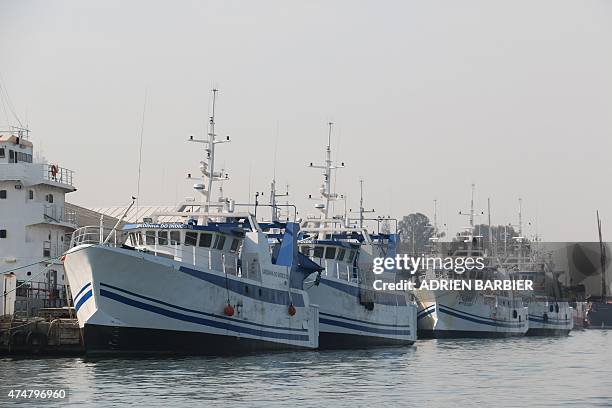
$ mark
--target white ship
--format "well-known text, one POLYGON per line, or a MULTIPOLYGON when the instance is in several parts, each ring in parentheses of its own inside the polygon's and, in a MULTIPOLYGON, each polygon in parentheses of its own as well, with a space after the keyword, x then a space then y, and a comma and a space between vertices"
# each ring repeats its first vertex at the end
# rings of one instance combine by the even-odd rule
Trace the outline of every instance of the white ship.
MULTIPOLYGON (((522 336, 528 331, 528 314, 520 296, 512 291, 485 291, 467 290, 461 291, 439 290, 415 290, 419 309, 417 317, 419 338, 499 337, 522 336)), ((507 275, 491 265, 487 265, 484 269, 467 271, 462 274, 457 274, 453 271, 429 269, 419 276, 420 280, 444 279, 483 280, 508 279, 507 275)), ((470 224, 460 236, 460 248, 451 253, 453 257, 482 257, 486 259, 486 254, 481 247, 478 236, 473 236, 475 215, 474 206, 474 186, 472 186, 471 206, 468 215, 470 224)))
POLYGON ((204 183, 196 183, 193 188, 202 193, 203 201, 199 203, 188 201, 179 205, 176 211, 156 213, 150 220, 124 226, 128 241, 115 243, 115 231, 107 233, 93 227, 78 229, 73 236, 74 247, 65 254, 64 265, 70 282, 79 324, 83 328, 86 351, 90 354, 145 353, 221 354, 256 350, 311 349, 318 347, 318 307, 310 305, 309 296, 302 288, 303 280, 318 267, 297 252, 298 224, 289 222, 280 225, 282 237, 276 251, 271 253, 266 235, 252 214, 236 212, 233 201, 220 198, 219 202, 211 202, 212 182, 227 179, 226 175, 214 170, 215 146, 226 141, 215 136, 214 105, 215 91, 213 91, 213 106, 208 139, 188 139, 205 145, 206 158, 200 165, 204 183))
POLYGON ((529 329, 526 335, 533 336, 547 336, 566 335, 572 330, 574 322, 574 310, 562 296, 561 287, 557 274, 550 268, 548 263, 544 261, 544 255, 532 248, 532 243, 528 242, 523 235, 522 208, 522 199, 519 198, 518 227, 518 236, 513 237, 514 249, 511 254, 503 260, 503 266, 512 277, 517 280, 531 280, 533 284, 533 291, 521 291, 524 303, 528 306, 529 314, 529 329))
MULTIPOLYGON (((330 139, 328 138, 325 163, 319 167, 311 163, 310 167, 323 170, 323 183, 321 187, 321 202, 315 206, 321 213, 317 216, 309 218, 302 223, 300 251, 324 269, 321 275, 307 284, 307 290, 312 302, 320 307, 320 348, 356 347, 375 345, 411 345, 416 339, 416 305, 404 291, 375 291, 372 286, 374 278, 372 271, 374 257, 394 257, 398 238, 397 234, 370 233, 364 225, 363 195, 361 198, 358 225, 352 225, 346 213, 342 216, 331 217, 330 202, 346 198, 332 191, 332 171, 345 165, 335 166, 331 159, 330 139)), ((397 276, 393 271, 375 277, 394 283, 397 276)))
POLYGON ((0 305, 0 316, 18 313, 26 315, 35 314, 39 308, 66 306, 66 298, 64 269, 59 258, 68 247, 70 235, 76 228, 75 215, 65 209, 65 195, 76 190, 73 184, 73 172, 55 163, 49 163, 43 159, 35 157, 34 146, 29 137, 29 130, 22 128, 11 128, 0 132, 0 291, 3 295, 0 305))

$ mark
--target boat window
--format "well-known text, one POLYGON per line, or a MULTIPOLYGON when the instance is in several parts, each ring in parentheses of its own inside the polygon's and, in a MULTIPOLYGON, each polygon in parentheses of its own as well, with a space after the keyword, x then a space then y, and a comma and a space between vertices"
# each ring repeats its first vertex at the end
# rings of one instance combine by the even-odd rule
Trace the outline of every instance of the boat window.
POLYGON ((199 242, 199 247, 205 247, 207 248, 211 246, 212 239, 212 235, 209 233, 200 233, 199 242))
POLYGON ((349 262, 353 262, 354 261, 355 253, 356 253, 354 250, 350 252, 348 260, 349 262))
POLYGON ((216 237, 215 244, 215 248, 219 250, 222 250, 224 246, 226 238, 225 236, 221 235, 217 235, 216 237))
POLYGON ((337 259, 339 261, 343 261, 346 251, 346 250, 342 248, 343 249, 339 249, 337 259))
POLYGON ((4 148, 0 148, 0 158, 4 158, 5 156, 5 150, 4 148))
POLYGON ((136 234, 137 240, 138 241, 138 245, 142 245, 143 244, 142 240, 142 236, 141 233, 137 233, 139 234, 136 234))
POLYGON ((15 162, 14 151, 9 149, 9 163, 13 163, 15 162))
POLYGON ((129 244, 134 247, 135 245, 136 247, 136 239, 134 233, 129 233, 128 240, 129 240, 129 244))
POLYGON ((316 258, 322 258, 323 256, 324 247, 323 247, 318 246, 314 248, 313 257, 316 258))
POLYGON ((195 232, 186 232, 185 236, 185 240, 184 245, 189 246, 196 246, 198 234, 195 232))
POLYGON ((237 251, 240 241, 238 238, 234 238, 231 245, 230 250, 230 251, 235 252, 237 251))
POLYGON ((0 229, 0 238, 7 238, 7 230, 5 229, 0 229))
POLYGON ((336 248, 334 247, 327 247, 325 255, 326 260, 327 259, 334 259, 336 254, 336 248))
POLYGON ((34 199, 34 192, 33 190, 29 190, 29 199, 32 200, 34 199))
POLYGON ((146 245, 155 245, 155 231, 146 231, 146 236, 145 234, 146 241, 146 245))
POLYGON ((555 312, 558 313, 559 313, 559 307, 557 303, 555 306, 555 312))
POLYGON ((7 190, 0 190, 0 199, 6 199, 7 197, 7 190))
POLYGON ((549 311, 552 312, 553 312, 554 309, 552 303, 549 307, 549 311))
POLYGON ((161 245, 167 245, 168 243, 168 231, 158 231, 158 244, 161 245))
POLYGON ((54 202, 54 199, 53 194, 47 194, 46 197, 45 196, 47 202, 52 203, 54 202))
POLYGON ((170 231, 170 244, 173 245, 179 245, 181 240, 180 237, 180 231, 170 231))

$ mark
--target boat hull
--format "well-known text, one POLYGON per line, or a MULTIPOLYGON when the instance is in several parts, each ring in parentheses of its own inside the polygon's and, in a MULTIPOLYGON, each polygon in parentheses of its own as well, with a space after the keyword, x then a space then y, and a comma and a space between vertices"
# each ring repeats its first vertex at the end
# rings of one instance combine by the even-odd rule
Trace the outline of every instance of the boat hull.
POLYGON ((586 316, 587 324, 587 329, 612 329, 612 303, 596 303, 594 302, 589 304, 586 316))
POLYGON ((416 340, 416 304, 408 301, 404 292, 379 292, 375 294, 375 299, 368 307, 360 302, 360 290, 357 284, 342 281, 337 279, 322 277, 319 284, 308 289, 311 302, 319 307, 320 324, 319 329, 320 334, 319 343, 319 348, 339 348, 396 345, 412 345, 416 340))
POLYGON ((95 245, 87 245, 71 249, 66 255, 65 266, 71 289, 80 326, 84 331, 85 349, 88 354, 140 353, 197 354, 221 354, 262 350, 311 349, 318 347, 318 307, 310 305, 306 292, 293 290, 290 297, 287 289, 276 289, 234 276, 229 276, 212 271, 198 270, 191 265, 141 252, 95 245), (229 301, 235 312, 230 316, 223 312, 229 301), (293 302, 295 315, 288 314, 288 305, 293 302))
POLYGON ((497 338, 517 336, 524 336, 528 329, 527 312, 528 308, 523 306, 517 307, 496 305, 492 305, 478 301, 478 295, 464 293, 457 291, 431 291, 421 290, 416 292, 419 309, 417 316, 418 332, 419 338, 497 338))
POLYGON ((567 335, 573 328, 573 308, 570 307, 567 302, 542 302, 535 301, 528 303, 529 313, 529 329, 526 336, 560 336, 567 335))

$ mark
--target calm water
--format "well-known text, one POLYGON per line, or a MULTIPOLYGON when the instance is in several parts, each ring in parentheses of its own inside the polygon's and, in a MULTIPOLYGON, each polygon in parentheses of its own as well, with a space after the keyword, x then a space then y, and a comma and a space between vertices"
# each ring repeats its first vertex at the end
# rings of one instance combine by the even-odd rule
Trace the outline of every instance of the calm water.
MULTIPOLYGON (((230 358, 171 358, 90 360, 81 358, 29 359, 0 359, 0 371, 3 384, 20 387, 68 387, 71 393, 67 405, 119 406, 123 405, 174 406, 280 406, 284 407, 311 406, 456 406, 483 404, 499 406, 612 406, 612 331, 583 331, 561 338, 525 338, 494 340, 421 340, 412 348, 282 353, 230 358)), ((1 397, 0 406, 7 402, 6 397, 1 397)))

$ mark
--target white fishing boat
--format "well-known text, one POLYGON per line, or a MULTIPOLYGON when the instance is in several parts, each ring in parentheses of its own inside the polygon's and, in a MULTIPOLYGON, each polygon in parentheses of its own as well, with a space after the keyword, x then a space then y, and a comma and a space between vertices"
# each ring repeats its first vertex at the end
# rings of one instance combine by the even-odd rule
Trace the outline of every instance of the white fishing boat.
POLYGON ((265 232, 251 213, 236 211, 234 201, 221 198, 213 203, 211 194, 213 181, 227 180, 226 175, 215 170, 215 145, 230 140, 219 140, 215 133, 214 106, 216 91, 213 91, 213 107, 208 136, 205 140, 190 137, 189 141, 205 145, 206 158, 201 163, 202 181, 195 184, 194 189, 202 194, 202 202, 187 201, 178 205, 176 211, 157 213, 141 222, 125 225, 119 234, 116 229, 110 232, 94 227, 84 227, 73 233, 72 248, 65 254, 64 265, 70 284, 80 327, 83 328, 86 351, 90 354, 143 353, 201 354, 221 354, 261 350, 312 349, 318 346, 318 308, 310 303, 309 296, 302 286, 304 279, 319 268, 297 251, 298 224, 290 222, 278 224, 282 236, 275 252, 271 253, 265 232))
POLYGON ((503 267, 515 280, 529 280, 533 282, 533 290, 519 292, 529 311, 529 323, 528 336, 551 336, 566 335, 572 330, 574 323, 574 310, 563 295, 559 277, 560 273, 556 273, 545 260, 545 256, 534 248, 532 244, 523 235, 522 208, 522 199, 519 199, 518 226, 518 236, 513 237, 514 247, 513 252, 502 261, 503 267))
POLYGON ((323 183, 320 190, 322 200, 315 205, 320 214, 303 221, 299 246, 301 252, 323 268, 322 273, 314 279, 310 279, 306 285, 311 301, 320 307, 319 343, 321 348, 355 347, 377 345, 411 345, 416 339, 416 305, 411 296, 402 291, 380 291, 373 288, 374 278, 394 283, 397 279, 396 271, 388 271, 379 276, 372 273, 374 257, 395 257, 398 240, 397 233, 376 233, 368 231, 364 224, 363 195, 360 202, 359 218, 356 225, 347 217, 345 200, 345 213, 341 216, 331 216, 330 202, 346 198, 332 191, 333 170, 345 165, 335 166, 331 159, 330 139, 328 138, 325 163, 319 166, 309 166, 323 170, 323 183))
POLYGON ((474 236, 474 186, 472 186, 472 196, 469 216, 469 225, 459 237, 458 246, 451 254, 452 258, 481 257, 485 260, 486 267, 481 270, 474 269, 457 275, 454 271, 430 269, 424 271, 418 276, 418 280, 464 280, 470 282, 471 290, 415 290, 419 310, 417 317, 419 338, 501 337, 524 336, 528 328, 527 308, 523 304, 522 299, 514 291, 492 290, 480 291, 475 289, 474 281, 502 280, 509 278, 504 272, 493 266, 482 247, 479 236, 474 236))

